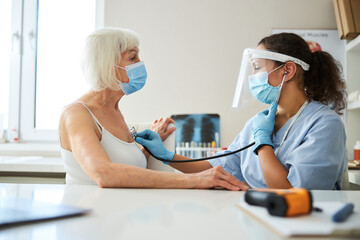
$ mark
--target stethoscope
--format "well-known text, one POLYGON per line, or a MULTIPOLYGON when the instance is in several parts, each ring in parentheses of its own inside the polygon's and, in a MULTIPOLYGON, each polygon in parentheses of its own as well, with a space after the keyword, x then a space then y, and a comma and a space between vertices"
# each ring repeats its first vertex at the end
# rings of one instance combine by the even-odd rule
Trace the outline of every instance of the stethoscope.
MULTIPOLYGON (((207 160, 219 158, 234 154, 242 151, 254 145, 255 141, 244 147, 234 151, 209 157, 195 159, 185 160, 168 160, 160 158, 159 158, 152 153, 151 152, 147 147, 143 146, 144 148, 151 156, 160 161, 171 163, 181 163, 194 162, 207 160)), ((306 100, 302 106, 300 108, 294 117, 286 131, 282 140, 279 146, 276 150, 275 155, 276 157, 278 153, 280 148, 283 144, 291 128, 295 122, 296 120, 300 115, 308 104, 308 100, 306 100)), ((131 136, 135 139, 137 135, 137 133, 134 127, 130 128, 132 129, 129 129, 131 136)))
MULTIPOLYGON (((254 142, 253 142, 248 145, 244 147, 234 151, 209 157, 195 159, 185 160, 168 160, 160 158, 154 155, 147 147, 143 146, 146 151, 153 157, 158 160, 161 161, 169 163, 181 163, 194 162, 208 160, 223 157, 237 153, 242 151, 254 145, 256 143, 254 142)), ((137 134, 135 129, 133 126, 129 131, 133 138, 135 139, 137 134)))

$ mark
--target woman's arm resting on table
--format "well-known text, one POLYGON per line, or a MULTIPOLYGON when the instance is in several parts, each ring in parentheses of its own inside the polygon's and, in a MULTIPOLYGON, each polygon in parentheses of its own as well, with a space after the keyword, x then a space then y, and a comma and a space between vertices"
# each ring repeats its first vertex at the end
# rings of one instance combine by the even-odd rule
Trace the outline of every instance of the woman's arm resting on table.
POLYGON ((187 174, 164 172, 160 172, 128 165, 112 163, 101 168, 101 172, 98 184, 101 187, 123 187, 146 188, 185 188, 208 189, 216 187, 222 187, 233 191, 246 190, 249 187, 240 181, 220 167, 213 168, 196 174, 187 174))

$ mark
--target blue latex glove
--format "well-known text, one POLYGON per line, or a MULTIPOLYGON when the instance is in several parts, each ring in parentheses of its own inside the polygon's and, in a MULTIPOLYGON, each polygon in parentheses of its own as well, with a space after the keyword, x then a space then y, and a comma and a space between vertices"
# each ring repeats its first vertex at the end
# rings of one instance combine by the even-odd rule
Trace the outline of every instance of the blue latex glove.
MULTIPOLYGON (((175 153, 176 152, 171 152, 167 150, 163 144, 163 143, 159 134, 155 132, 148 129, 144 130, 144 131, 137 133, 137 135, 135 139, 136 142, 144 146, 149 149, 151 153, 155 155, 156 157, 167 160, 172 160, 175 153)), ((164 162, 162 163, 169 164, 168 162, 164 162)))
POLYGON ((254 117, 252 125, 252 129, 254 137, 255 143, 253 150, 254 148, 254 153, 257 154, 257 152, 262 146, 267 145, 274 147, 271 138, 274 128, 275 117, 278 104, 279 103, 275 102, 271 104, 270 108, 259 113, 254 117))

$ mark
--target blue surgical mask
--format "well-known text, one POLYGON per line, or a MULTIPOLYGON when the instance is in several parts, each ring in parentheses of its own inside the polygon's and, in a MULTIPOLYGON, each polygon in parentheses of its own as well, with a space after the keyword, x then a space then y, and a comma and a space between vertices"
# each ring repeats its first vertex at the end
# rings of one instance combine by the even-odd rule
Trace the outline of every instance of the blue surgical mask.
POLYGON ((129 65, 124 68, 120 66, 116 66, 122 69, 125 69, 129 79, 129 83, 121 83, 121 87, 124 93, 127 95, 131 94, 143 88, 146 82, 147 74, 147 72, 143 61, 141 61, 134 64, 129 65))
POLYGON ((266 104, 270 104, 274 102, 279 100, 280 95, 281 91, 285 78, 286 74, 285 73, 281 84, 280 85, 275 87, 270 85, 268 82, 268 76, 271 72, 275 71, 283 66, 284 65, 282 65, 269 72, 262 72, 252 75, 249 76, 249 87, 252 94, 257 100, 261 102, 266 104))

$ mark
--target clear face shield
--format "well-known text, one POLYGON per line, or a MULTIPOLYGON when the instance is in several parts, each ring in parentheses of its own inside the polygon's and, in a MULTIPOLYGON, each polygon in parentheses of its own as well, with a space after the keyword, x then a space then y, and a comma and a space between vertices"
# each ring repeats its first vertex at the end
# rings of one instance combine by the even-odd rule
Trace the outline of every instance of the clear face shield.
POLYGON ((241 66, 234 97, 232 107, 233 109, 238 110, 248 105, 256 100, 250 90, 249 81, 257 81, 256 79, 260 77, 263 78, 264 76, 267 80, 267 75, 272 72, 280 68, 283 65, 276 65, 276 61, 284 63, 291 61, 300 65, 306 72, 309 68, 309 65, 302 61, 296 58, 282 54, 265 50, 253 49, 248 48, 244 50, 242 59, 241 66))

